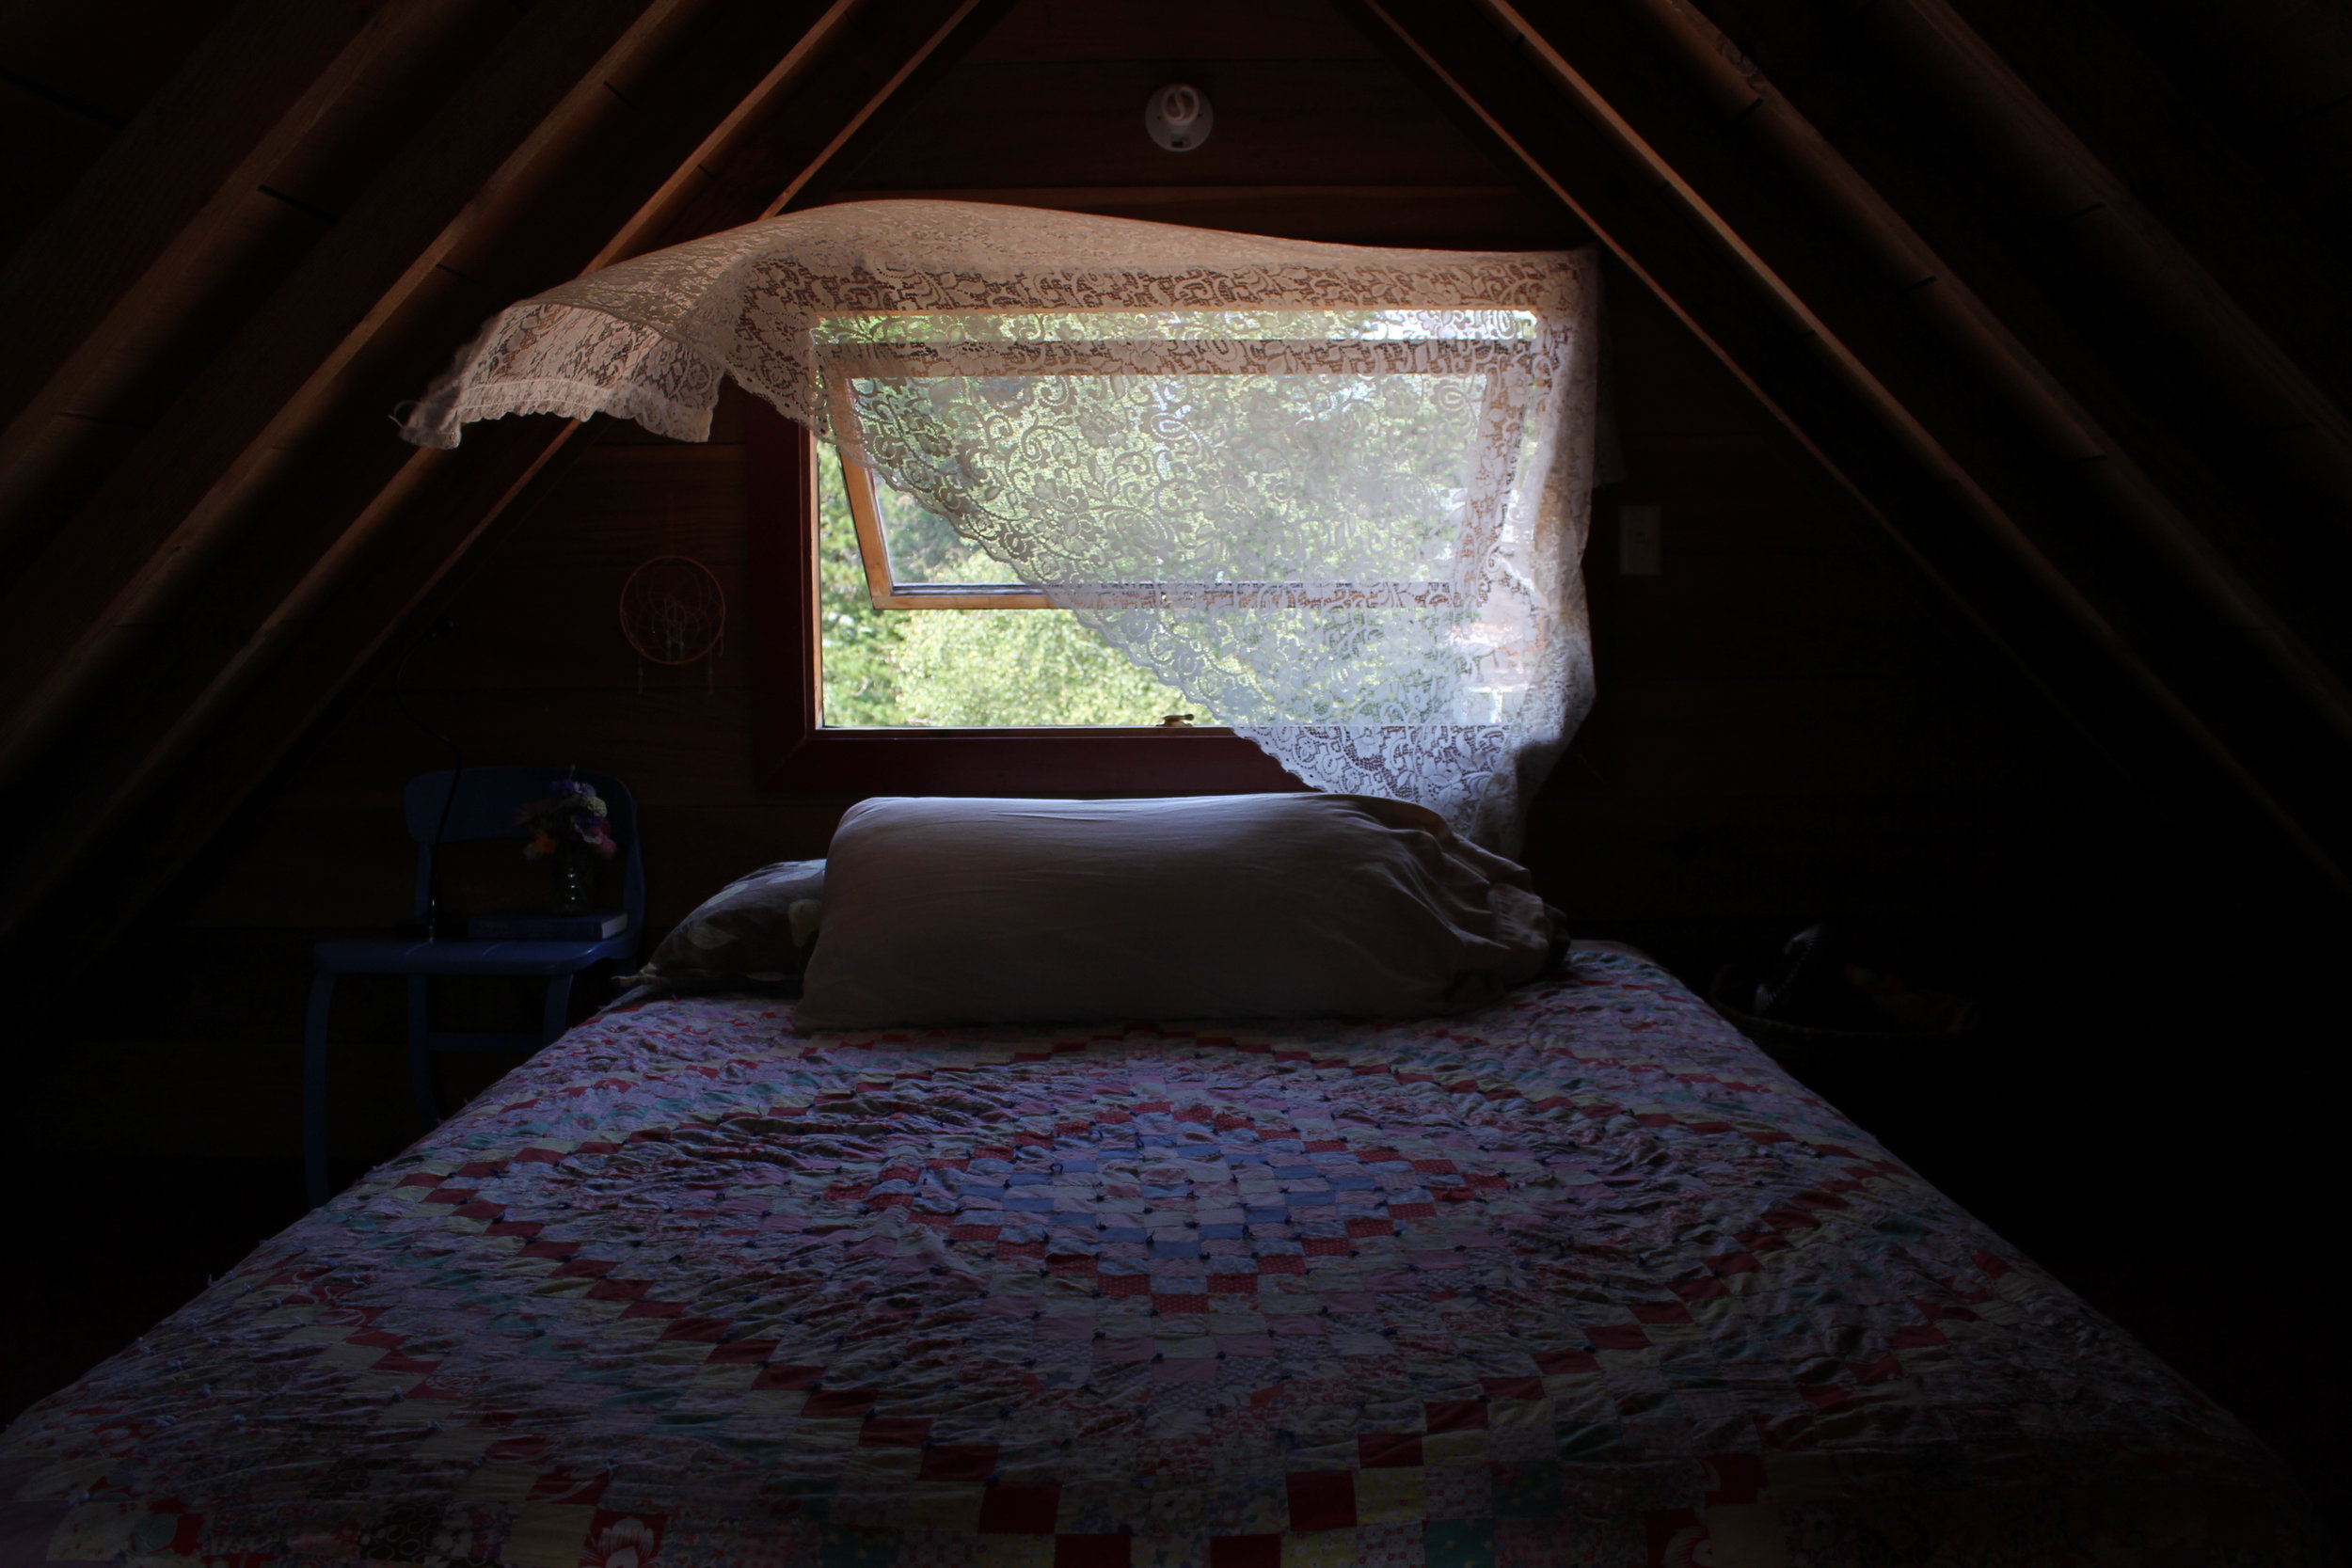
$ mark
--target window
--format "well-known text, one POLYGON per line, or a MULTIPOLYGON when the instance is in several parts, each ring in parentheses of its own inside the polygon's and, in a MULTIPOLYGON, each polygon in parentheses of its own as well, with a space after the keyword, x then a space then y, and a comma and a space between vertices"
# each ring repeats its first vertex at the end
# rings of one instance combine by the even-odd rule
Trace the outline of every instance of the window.
MULTIPOLYGON (((751 481, 756 782, 764 789, 804 794, 939 793, 1103 796, 1295 790, 1304 787, 1255 745, 1213 723, 1166 728, 1155 722, 1080 728, 1046 725, 905 725, 826 722, 822 622, 825 595, 823 464, 835 462, 804 429, 751 399, 747 430, 751 481)), ((1065 618, 1069 612, 1025 607, 1041 600, 1008 584, 1017 610, 966 610, 965 614, 1065 618)), ((931 568, 967 568, 910 552, 911 582, 938 580, 931 568)), ((836 545, 848 505, 847 490, 836 489, 836 545)), ((1120 654, 1097 646, 1098 656, 1125 662, 1120 654)), ((873 582, 853 583, 871 600, 873 582)))
MULTIPOLYGON (((1472 839, 1508 848, 1521 834, 1526 802, 1590 705, 1592 666, 1579 567, 1591 479, 1597 280, 1595 253, 1438 252, 1323 245, 977 202, 898 199, 812 208, 631 259, 508 308, 419 404, 403 433, 421 445, 453 446, 465 422, 512 412, 616 413, 683 439, 704 436, 719 388, 731 378, 842 449, 1010 567, 1018 583, 955 585, 954 594, 1041 588, 1092 633, 1236 727, 1236 733, 1006 726, 948 736, 927 725, 850 729, 822 722, 818 483, 807 443, 763 423, 760 548, 770 561, 762 776, 777 788, 1059 789, 1107 794, 1175 789, 1280 787, 1285 770, 1322 788, 1389 796, 1427 806, 1472 839), (968 768, 908 768, 952 738, 984 748, 968 768), (816 757, 880 757, 898 749, 882 777, 815 764, 816 757), (1011 762, 1056 746, 1073 766, 1025 772, 1011 762)), ((923 598, 882 551, 884 595, 923 598)))
POLYGON ((956 532, 952 525, 822 447, 817 452, 821 718, 827 727, 1136 726, 1207 721, 1183 696, 1090 633, 1069 610, 1051 608, 1044 594, 1025 584, 1004 581, 1006 569, 956 532))

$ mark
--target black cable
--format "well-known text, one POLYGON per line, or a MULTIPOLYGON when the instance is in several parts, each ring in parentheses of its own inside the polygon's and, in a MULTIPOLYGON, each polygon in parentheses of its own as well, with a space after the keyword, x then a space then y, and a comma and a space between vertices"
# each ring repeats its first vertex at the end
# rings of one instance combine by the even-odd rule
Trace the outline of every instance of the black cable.
POLYGON ((402 717, 449 748, 453 760, 452 775, 437 819, 430 849, 431 857, 424 918, 425 938, 429 943, 441 940, 440 908, 442 885, 441 847, 466 766, 463 750, 453 737, 419 718, 408 705, 403 685, 409 661, 421 647, 455 633, 454 624, 446 616, 437 616, 401 656, 393 673, 389 691, 402 717))

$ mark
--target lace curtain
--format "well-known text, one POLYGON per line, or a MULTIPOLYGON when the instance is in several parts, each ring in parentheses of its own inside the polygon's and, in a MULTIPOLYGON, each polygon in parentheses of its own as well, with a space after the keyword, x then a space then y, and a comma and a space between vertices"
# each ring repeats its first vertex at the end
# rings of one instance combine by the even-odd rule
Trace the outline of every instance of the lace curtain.
POLYGON ((463 422, 516 412, 612 413, 682 439, 704 438, 722 377, 728 374, 929 510, 1216 721, 1232 725, 1311 786, 1414 800, 1505 853, 1517 848, 1524 805, 1590 705, 1589 641, 1579 569, 1592 475, 1597 277, 1592 255, 1429 252, 1319 245, 984 204, 894 200, 840 205, 766 221, 611 267, 507 309, 413 410, 403 432, 419 445, 454 446, 463 422))

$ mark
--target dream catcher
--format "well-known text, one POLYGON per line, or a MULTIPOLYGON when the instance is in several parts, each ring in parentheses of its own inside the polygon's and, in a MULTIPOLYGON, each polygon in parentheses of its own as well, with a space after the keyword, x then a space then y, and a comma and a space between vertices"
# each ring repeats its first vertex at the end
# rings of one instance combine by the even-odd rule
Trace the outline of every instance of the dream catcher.
POLYGON ((639 657, 639 689, 644 690, 645 666, 680 667, 706 660, 707 683, 715 690, 715 663, 723 642, 725 619, 725 594, 716 576, 699 561, 681 555, 660 555, 646 561, 630 575, 622 591, 618 614, 625 637, 639 657))

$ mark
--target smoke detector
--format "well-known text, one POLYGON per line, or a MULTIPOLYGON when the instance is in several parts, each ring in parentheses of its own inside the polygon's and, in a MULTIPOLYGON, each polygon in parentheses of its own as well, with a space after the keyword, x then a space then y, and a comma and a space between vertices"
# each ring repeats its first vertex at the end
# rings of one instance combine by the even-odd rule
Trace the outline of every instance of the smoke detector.
POLYGON ((1160 148, 1171 151, 1193 150, 1207 139, 1214 123, 1213 110, 1205 94, 1192 85, 1173 84, 1155 90, 1147 103, 1144 119, 1148 134, 1160 148))

